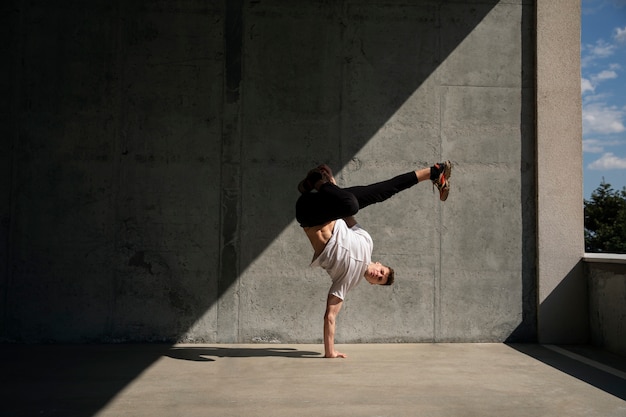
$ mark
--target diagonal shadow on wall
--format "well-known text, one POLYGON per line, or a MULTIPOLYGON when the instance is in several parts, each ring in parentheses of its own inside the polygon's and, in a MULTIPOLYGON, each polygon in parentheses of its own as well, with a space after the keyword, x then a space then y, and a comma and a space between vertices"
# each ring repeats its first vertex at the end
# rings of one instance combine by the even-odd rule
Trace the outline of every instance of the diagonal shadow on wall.
MULTIPOLYGON (((203 315, 221 302, 217 333, 228 340, 235 324, 231 307, 233 286, 241 274, 293 220, 295 185, 305 169, 317 162, 330 162, 337 170, 353 161, 354 156, 475 29, 498 1, 462 2, 432 1, 414 7, 391 2, 363 5, 346 2, 336 6, 321 2, 227 2, 209 6, 204 2, 111 4, 96 1, 78 6, 69 1, 53 5, 14 5, 15 44, 12 74, 19 83, 12 100, 17 125, 12 150, 11 201, 6 230, 10 245, 5 277, 2 338, 10 340, 50 341, 176 341, 192 327, 202 326, 203 315), (242 233, 262 225, 242 253, 242 233), (265 196, 283 196, 266 200, 266 206, 243 213, 265 196), (283 178, 289 178, 292 195, 286 195, 283 178)), ((123 378, 116 379, 76 415, 92 415, 167 350, 166 346, 124 366, 123 378)), ((89 360, 66 363, 90 373, 89 360)))

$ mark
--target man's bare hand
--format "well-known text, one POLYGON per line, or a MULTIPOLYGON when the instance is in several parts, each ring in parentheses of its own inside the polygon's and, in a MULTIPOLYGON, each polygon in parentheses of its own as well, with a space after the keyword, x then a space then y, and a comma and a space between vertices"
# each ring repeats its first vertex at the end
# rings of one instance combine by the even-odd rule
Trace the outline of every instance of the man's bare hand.
POLYGON ((343 353, 335 351, 330 354, 325 355, 325 358, 347 358, 347 355, 343 353))

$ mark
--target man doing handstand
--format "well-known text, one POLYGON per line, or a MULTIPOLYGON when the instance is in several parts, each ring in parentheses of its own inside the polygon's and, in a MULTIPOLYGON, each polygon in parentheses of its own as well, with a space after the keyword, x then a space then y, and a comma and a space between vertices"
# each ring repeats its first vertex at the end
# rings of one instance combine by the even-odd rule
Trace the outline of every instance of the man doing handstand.
POLYGON ((328 294, 326 309, 324 317, 324 345, 326 358, 347 357, 342 353, 334 349, 335 322, 347 293, 364 279, 373 285, 391 285, 395 279, 393 269, 380 263, 371 261, 373 242, 368 232, 361 228, 354 217, 359 210, 376 203, 384 201, 401 191, 405 190, 422 181, 431 180, 438 189, 442 201, 447 200, 452 165, 449 160, 427 168, 421 169, 402 174, 388 180, 365 186, 342 188, 338 187, 330 168, 324 164, 310 171, 305 179, 297 186, 301 194, 296 204, 296 218, 309 239, 314 251, 313 260, 310 266, 324 268, 330 276, 332 284, 328 294))

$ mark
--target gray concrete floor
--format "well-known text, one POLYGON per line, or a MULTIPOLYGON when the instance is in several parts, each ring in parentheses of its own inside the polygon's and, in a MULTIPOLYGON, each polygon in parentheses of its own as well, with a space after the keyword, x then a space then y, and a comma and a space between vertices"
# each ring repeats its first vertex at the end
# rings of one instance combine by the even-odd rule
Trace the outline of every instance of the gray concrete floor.
POLYGON ((446 416, 514 417, 519 416, 626 416, 626 361, 622 358, 583 348, 560 348, 535 345, 475 344, 371 344, 338 346, 349 358, 328 360, 321 358, 322 345, 114 345, 30 346, 0 345, 2 384, 0 410, 1 416, 186 416, 274 416, 446 416))

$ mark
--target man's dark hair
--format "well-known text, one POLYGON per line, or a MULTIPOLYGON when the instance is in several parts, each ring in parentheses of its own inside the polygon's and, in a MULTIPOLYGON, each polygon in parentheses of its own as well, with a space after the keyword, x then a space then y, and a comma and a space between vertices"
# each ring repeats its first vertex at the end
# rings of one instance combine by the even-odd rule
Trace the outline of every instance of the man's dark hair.
POLYGON ((389 270, 389 272, 386 283, 382 285, 392 285, 394 281, 394 271, 391 267, 387 267, 389 270))

